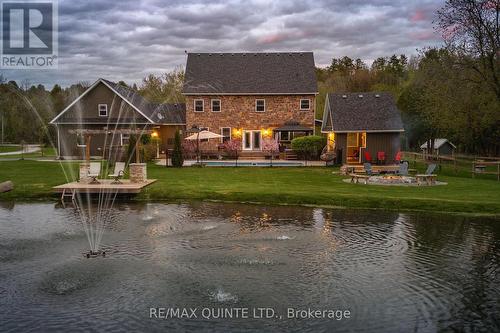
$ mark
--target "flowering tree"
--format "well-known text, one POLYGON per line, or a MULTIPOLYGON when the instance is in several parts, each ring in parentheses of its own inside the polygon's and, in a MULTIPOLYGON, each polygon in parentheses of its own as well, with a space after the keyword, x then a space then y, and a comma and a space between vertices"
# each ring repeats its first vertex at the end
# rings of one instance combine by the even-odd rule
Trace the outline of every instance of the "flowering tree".
POLYGON ((233 157, 236 161, 236 167, 239 156, 239 152, 240 152, 242 148, 242 144, 241 140, 233 139, 232 140, 226 141, 223 146, 224 146, 224 150, 227 152, 228 156, 233 157))
POLYGON ((263 139, 262 146, 262 150, 269 153, 270 155, 270 166, 272 166, 272 163, 274 154, 279 153, 279 144, 277 140, 278 139, 270 138, 265 138, 267 139, 263 139))
POLYGON ((191 160, 196 154, 196 142, 191 140, 183 140, 182 145, 182 151, 185 156, 190 158, 191 160))

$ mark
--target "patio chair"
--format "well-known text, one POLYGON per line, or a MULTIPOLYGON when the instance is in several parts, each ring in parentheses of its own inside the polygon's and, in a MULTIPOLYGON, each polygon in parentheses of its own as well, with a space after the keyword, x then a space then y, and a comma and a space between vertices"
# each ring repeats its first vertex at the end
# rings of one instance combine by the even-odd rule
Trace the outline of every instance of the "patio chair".
POLYGON ((120 178, 123 178, 126 164, 124 163, 126 162, 116 162, 115 164, 113 173, 108 175, 110 177, 114 178, 114 181, 111 183, 114 184, 121 184, 120 178))
POLYGON ((366 162, 370 163, 372 162, 372 158, 370 152, 368 151, 364 151, 364 157, 366 162))
POLYGON ((365 163, 363 164, 366 174, 369 176, 371 176, 378 173, 379 172, 374 171, 372 168, 372 167, 371 163, 365 163))
POLYGON ((409 162, 405 161, 400 164, 399 165, 398 175, 404 176, 408 176, 408 163, 409 162))
POLYGON ((91 162, 88 171, 87 176, 93 179, 92 180, 90 183, 97 184, 99 184, 99 181, 96 179, 98 178, 100 173, 101 165, 99 162, 91 162))
POLYGON ((424 174, 418 174, 415 176, 417 181, 418 185, 421 185, 422 181, 427 183, 427 185, 431 185, 435 184, 436 179, 438 175, 433 174, 436 168, 436 164, 429 164, 428 168, 427 169, 424 174))
POLYGON ((382 164, 385 163, 386 159, 386 155, 384 151, 378 151, 377 154, 377 162, 378 164, 382 164))
POLYGON ((400 151, 398 151, 395 156, 395 161, 396 163, 400 163, 402 159, 402 152, 400 151))

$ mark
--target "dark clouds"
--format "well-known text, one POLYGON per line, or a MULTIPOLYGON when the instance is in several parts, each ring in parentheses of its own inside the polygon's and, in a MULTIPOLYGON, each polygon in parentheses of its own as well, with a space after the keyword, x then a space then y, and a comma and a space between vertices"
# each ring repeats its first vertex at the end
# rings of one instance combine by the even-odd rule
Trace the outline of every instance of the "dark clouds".
POLYGON ((50 86, 57 82, 67 85, 80 81, 93 81, 99 77, 138 83, 147 73, 168 71, 185 63, 184 50, 208 52, 269 51, 315 51, 316 65, 327 65, 333 57, 347 55, 361 58, 368 62, 380 56, 386 56, 395 53, 416 54, 416 49, 440 43, 440 38, 433 32, 432 23, 436 11, 442 4, 442 0, 404 1, 363 1, 359 0, 321 1, 271 1, 262 0, 240 1, 191 1, 129 0, 111 1, 93 0, 87 1, 59 0, 59 70, 11 70, 2 72, 8 79, 27 80, 34 84, 41 83, 50 86))

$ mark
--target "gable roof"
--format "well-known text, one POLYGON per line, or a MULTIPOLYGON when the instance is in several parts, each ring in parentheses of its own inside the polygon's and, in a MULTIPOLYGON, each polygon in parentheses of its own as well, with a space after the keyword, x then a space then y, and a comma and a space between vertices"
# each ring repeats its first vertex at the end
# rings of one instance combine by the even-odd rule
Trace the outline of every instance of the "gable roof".
POLYGON ((348 93, 344 94, 334 93, 328 93, 326 98, 325 111, 323 117, 322 132, 346 132, 355 131, 378 132, 400 132, 404 131, 400 113, 390 93, 379 93, 371 92, 369 93, 348 93))
MULTIPOLYGON (((64 123, 58 119, 89 92, 102 83, 110 89, 140 114, 149 122, 153 124, 185 124, 185 103, 170 104, 166 103, 162 104, 152 103, 140 95, 139 93, 132 89, 111 81, 100 78, 79 96, 54 118, 50 122, 50 124, 64 123)), ((107 120, 102 118, 96 120, 106 122, 107 120)))
POLYGON ((316 94, 318 93, 313 52, 295 52, 293 53, 188 53, 183 93, 187 95, 192 94, 316 94))
MULTIPOLYGON (((444 138, 438 138, 434 140, 434 147, 431 149, 438 149, 443 145, 448 142, 453 148, 456 148, 456 146, 448 140, 444 138)), ((431 140, 428 140, 420 146, 420 148, 425 149, 427 148, 427 142, 431 140)))

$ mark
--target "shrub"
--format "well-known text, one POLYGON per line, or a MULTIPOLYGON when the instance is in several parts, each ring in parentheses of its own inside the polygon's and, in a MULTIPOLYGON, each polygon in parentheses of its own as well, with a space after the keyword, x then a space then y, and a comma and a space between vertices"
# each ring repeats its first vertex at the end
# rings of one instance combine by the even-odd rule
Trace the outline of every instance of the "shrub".
POLYGON ((145 145, 141 146, 141 153, 143 158, 143 162, 148 162, 152 161, 156 159, 157 153, 157 146, 155 142, 151 140, 151 142, 145 145))
POLYGON ((327 142, 326 137, 320 136, 305 136, 296 138, 291 141, 291 145, 293 150, 297 155, 300 159, 304 159, 308 160, 313 159, 315 160, 319 158, 323 149, 327 142))
POLYGON ((181 137, 179 131, 177 130, 175 134, 174 141, 174 147, 172 155, 172 166, 177 167, 182 167, 184 162, 184 159, 182 150, 182 146, 181 137))

